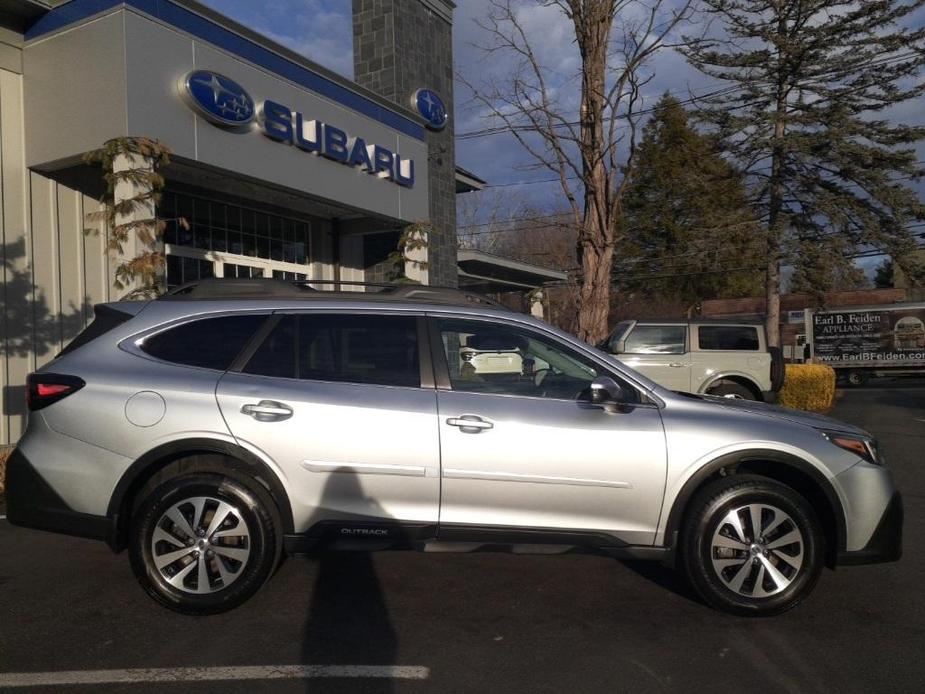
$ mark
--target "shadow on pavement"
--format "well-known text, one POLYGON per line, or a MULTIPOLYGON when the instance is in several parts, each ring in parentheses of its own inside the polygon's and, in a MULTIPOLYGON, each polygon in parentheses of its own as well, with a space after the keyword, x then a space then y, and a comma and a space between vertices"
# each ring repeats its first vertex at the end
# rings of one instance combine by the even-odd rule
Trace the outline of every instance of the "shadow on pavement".
POLYGON ((645 561, 623 560, 623 565, 641 577, 646 579, 663 589, 673 593, 696 605, 706 607, 679 571, 670 569, 657 562, 645 561))
MULTIPOLYGON (((365 551, 321 551, 305 559, 317 567, 315 581, 304 631, 301 660, 305 664, 387 666, 395 665, 397 657, 397 637, 391 623, 382 588, 373 563, 373 554, 365 551)), ((339 499, 365 499, 369 517, 384 520, 389 517, 375 500, 364 497, 362 488, 355 475, 347 473, 331 473, 318 508, 337 508, 339 499)), ((394 691, 393 682, 386 677, 344 681, 346 691, 357 691, 383 693, 394 691)), ((318 692, 318 681, 307 680, 306 692, 318 692)))

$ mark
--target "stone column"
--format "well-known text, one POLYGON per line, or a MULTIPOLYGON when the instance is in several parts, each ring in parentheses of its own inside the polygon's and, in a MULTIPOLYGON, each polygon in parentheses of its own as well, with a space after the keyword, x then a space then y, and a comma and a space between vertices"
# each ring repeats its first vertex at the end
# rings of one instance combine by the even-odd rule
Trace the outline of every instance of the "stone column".
POLYGON ((427 252, 427 281, 448 286, 457 286, 455 170, 453 107, 452 13, 455 6, 450 0, 353 0, 354 70, 357 83, 405 108, 410 108, 412 97, 418 89, 427 88, 437 92, 449 111, 449 122, 442 131, 427 130, 429 192, 429 220, 415 220, 430 223, 431 230, 427 252))

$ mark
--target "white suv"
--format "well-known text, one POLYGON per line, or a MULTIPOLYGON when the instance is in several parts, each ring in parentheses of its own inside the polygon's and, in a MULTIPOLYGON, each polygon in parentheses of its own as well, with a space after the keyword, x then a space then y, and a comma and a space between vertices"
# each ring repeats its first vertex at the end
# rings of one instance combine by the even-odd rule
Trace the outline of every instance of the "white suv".
POLYGON ((622 362, 671 390, 753 400, 774 401, 783 382, 784 372, 783 360, 779 348, 768 348, 764 326, 758 324, 700 321, 686 323, 625 321, 616 325, 603 349, 613 354, 622 362))

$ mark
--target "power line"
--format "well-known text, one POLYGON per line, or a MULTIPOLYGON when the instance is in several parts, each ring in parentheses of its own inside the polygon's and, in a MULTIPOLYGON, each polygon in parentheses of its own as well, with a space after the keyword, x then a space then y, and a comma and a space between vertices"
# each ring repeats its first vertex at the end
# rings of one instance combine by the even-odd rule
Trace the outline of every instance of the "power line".
MULTIPOLYGON (((524 124, 511 126, 505 125, 460 133, 455 136, 456 140, 460 141, 501 134, 507 132, 528 132, 537 130, 536 126, 524 124)), ((677 101, 682 106, 695 103, 700 100, 729 95, 747 88, 738 84, 721 88, 677 101)), ((822 74, 801 84, 795 84, 792 88, 799 89, 824 84, 825 79, 834 79, 849 75, 852 71, 842 69, 822 74)), ((918 51, 910 51, 899 55, 886 57, 868 62, 865 67, 876 67, 904 61, 919 56, 918 51)), ((766 101, 766 97, 754 101, 727 107, 731 110, 742 108, 766 101)), ((553 125, 554 129, 581 125, 580 121, 568 121, 553 125)), ((657 106, 633 112, 633 116, 646 115, 654 112, 657 106)))
MULTIPOLYGON (((622 282, 650 280, 675 279, 683 277, 701 276, 719 274, 726 274, 736 272, 749 272, 762 271, 767 268, 763 265, 749 265, 736 267, 679 273, 663 273, 659 274, 649 273, 626 277, 615 278, 612 285, 622 282)), ((845 256, 850 259, 872 257, 876 257, 880 255, 890 255, 886 249, 872 249, 867 251, 845 256)), ((549 283, 543 286, 550 287, 565 286, 569 283, 560 281, 549 283)), ((925 250, 925 244, 914 247, 914 251, 925 250)), ((577 272, 579 268, 573 268, 567 271, 571 273, 577 272)))
MULTIPOLYGON (((561 178, 557 177, 555 178, 541 179, 535 180, 517 181, 502 183, 485 185, 482 189, 502 188, 555 182, 560 182, 561 178)), ((572 175, 566 177, 566 180, 580 180, 580 177, 572 175)))
MULTIPOLYGON (((505 125, 460 133, 455 136, 457 141, 472 139, 513 131, 520 132, 537 130, 533 125, 521 125, 509 126, 505 125)), ((679 105, 688 105, 702 99, 725 95, 744 89, 739 86, 728 86, 723 88, 690 97, 679 101, 679 105)), ((567 121, 553 126, 555 128, 581 125, 581 121, 567 121)), ((633 112, 633 115, 646 115, 654 112, 657 107, 652 107, 633 112)))
MULTIPOLYGON (((556 182, 557 183, 561 181, 561 177, 555 177, 551 178, 519 181, 513 181, 495 184, 488 184, 482 187, 486 189, 512 187, 556 182)), ((890 182, 898 182, 921 177, 914 175, 908 175, 906 176, 898 177, 890 180, 890 182)), ((579 176, 572 175, 564 177, 569 181, 582 180, 579 176)), ((913 164, 920 165, 925 164, 925 160, 918 160, 913 164)), ((761 171, 769 171, 771 167, 767 167, 761 171)), ((747 176, 750 172, 744 170, 743 174, 747 176)), ((858 183, 852 183, 852 186, 859 187, 858 183)))

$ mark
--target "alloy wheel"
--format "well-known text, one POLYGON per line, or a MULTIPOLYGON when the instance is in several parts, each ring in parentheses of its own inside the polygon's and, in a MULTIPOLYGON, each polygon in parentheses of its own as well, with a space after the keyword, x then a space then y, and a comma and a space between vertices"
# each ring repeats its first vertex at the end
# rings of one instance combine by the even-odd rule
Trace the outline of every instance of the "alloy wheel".
POLYGON ((800 529, 790 515, 778 507, 762 503, 752 503, 732 509, 721 519, 712 536, 710 555, 714 571, 726 587, 739 595, 750 598, 766 598, 784 591, 797 577, 804 565, 804 538, 800 529))
POLYGON ((165 582, 176 589, 193 594, 210 594, 226 588, 238 578, 247 564, 251 552, 250 532, 240 510, 226 501, 207 496, 197 496, 184 499, 169 507, 161 516, 155 525, 151 540, 151 558, 155 568, 165 582))

